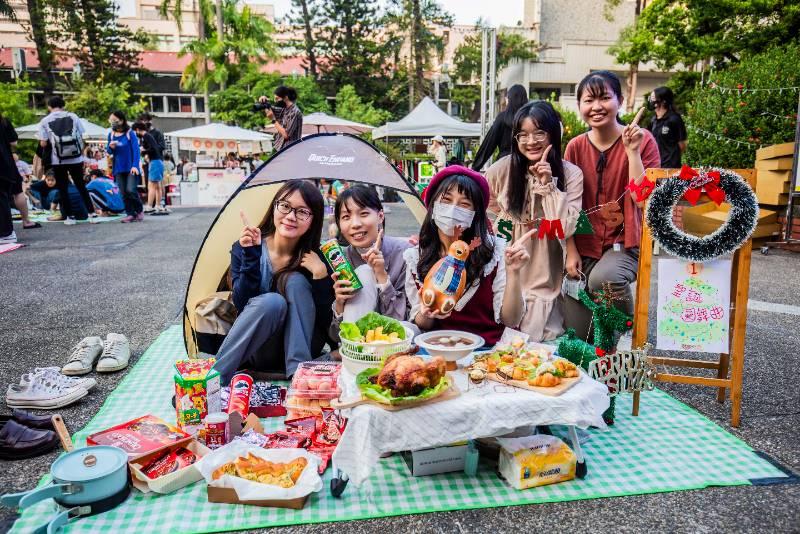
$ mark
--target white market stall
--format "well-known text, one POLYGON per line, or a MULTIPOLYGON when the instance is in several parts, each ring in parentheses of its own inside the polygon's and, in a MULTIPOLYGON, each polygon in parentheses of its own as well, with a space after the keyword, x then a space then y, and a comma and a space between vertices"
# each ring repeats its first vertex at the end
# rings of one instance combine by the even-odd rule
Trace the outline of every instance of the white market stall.
MULTIPOLYGON (((303 116, 302 136, 320 133, 347 133, 357 135, 372 131, 375 127, 368 125, 348 120, 321 112, 316 112, 303 116)), ((265 129, 266 132, 275 133, 276 129, 271 125, 265 129)))
MULTIPOLYGON (((80 120, 84 130, 84 139, 96 141, 106 141, 109 129, 91 122, 82 118, 80 120)), ((34 140, 38 139, 38 132, 39 122, 15 128, 18 135, 19 139, 34 140)))

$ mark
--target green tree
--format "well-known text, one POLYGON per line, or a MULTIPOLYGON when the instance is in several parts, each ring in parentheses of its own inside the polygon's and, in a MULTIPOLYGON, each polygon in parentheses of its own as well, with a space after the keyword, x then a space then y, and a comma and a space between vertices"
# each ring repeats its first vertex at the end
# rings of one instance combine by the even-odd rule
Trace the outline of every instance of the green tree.
POLYGON ((745 53, 739 62, 722 71, 712 74, 710 83, 698 84, 694 89, 686 106, 687 112, 685 118, 689 136, 688 148, 685 157, 687 163, 694 165, 711 165, 729 168, 751 168, 754 163, 756 149, 761 145, 768 145, 793 141, 794 137, 798 93, 794 91, 783 91, 779 90, 744 92, 749 89, 769 89, 800 86, 800 71, 796 68, 800 63, 800 45, 796 41, 784 46, 776 46, 761 53, 745 53))
POLYGON ((391 116, 390 112, 380 109, 376 109, 371 102, 364 102, 357 93, 353 85, 348 84, 341 87, 336 96, 336 115, 342 118, 375 126, 385 123, 391 116))
POLYGON ((71 89, 76 92, 66 95, 66 108, 79 116, 97 124, 104 125, 108 123, 108 118, 111 112, 118 110, 125 112, 129 120, 137 116, 147 108, 143 99, 134 97, 131 93, 129 81, 109 81, 101 77, 95 80, 88 80, 84 78, 77 82, 71 89))
POLYGON ((252 105, 261 96, 272 98, 275 89, 280 85, 284 84, 294 87, 298 93, 298 105, 304 114, 320 111, 329 112, 330 108, 324 95, 314 79, 309 76, 285 77, 276 72, 270 73, 264 73, 251 66, 250 71, 224 89, 216 92, 211 96, 211 106, 216 120, 234 124, 244 128, 257 129, 263 128, 266 124, 267 120, 262 112, 252 112, 252 105))
POLYGON ((14 81, 0 83, 0 116, 6 117, 13 123, 15 127, 26 125, 36 120, 36 115, 28 105, 29 95, 34 89, 34 85, 29 79, 17 79, 14 81))
POLYGON ((118 8, 112 0, 53 0, 58 10, 57 34, 59 41, 70 56, 76 59, 80 65, 81 75, 89 79, 103 78, 109 82, 131 80, 139 65, 139 53, 152 42, 148 33, 141 30, 133 31, 118 22, 117 15, 118 8))
POLYGON ((323 18, 321 12, 320 0, 291 0, 292 9, 287 16, 287 22, 295 26, 302 28, 303 34, 303 38, 301 42, 301 47, 305 54, 305 61, 310 75, 316 80, 319 75, 318 63, 317 38, 319 30, 323 23, 323 18))
POLYGON ((409 110, 426 95, 430 93, 430 88, 424 77, 425 70, 429 68, 434 54, 441 56, 444 50, 444 41, 442 36, 436 34, 433 30, 434 25, 451 27, 454 19, 436 0, 389 0, 386 20, 393 29, 394 35, 388 41, 389 46, 398 51, 404 43, 408 48, 408 57, 404 59, 407 65, 409 110))

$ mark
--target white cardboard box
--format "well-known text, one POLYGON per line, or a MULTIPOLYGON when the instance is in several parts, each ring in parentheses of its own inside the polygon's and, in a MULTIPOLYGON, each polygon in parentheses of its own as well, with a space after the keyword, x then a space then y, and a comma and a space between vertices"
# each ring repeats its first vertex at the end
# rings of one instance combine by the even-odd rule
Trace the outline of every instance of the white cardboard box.
POLYGON ((457 444, 453 445, 431 448, 414 451, 405 454, 405 459, 413 476, 422 476, 459 471, 464 471, 467 452, 467 444, 457 444))

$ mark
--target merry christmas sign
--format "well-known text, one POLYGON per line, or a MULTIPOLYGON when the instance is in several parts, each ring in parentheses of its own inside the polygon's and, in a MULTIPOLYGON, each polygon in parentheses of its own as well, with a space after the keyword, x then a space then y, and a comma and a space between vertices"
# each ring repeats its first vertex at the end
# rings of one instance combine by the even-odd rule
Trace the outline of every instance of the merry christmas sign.
POLYGON ((731 270, 731 260, 717 260, 701 263, 672 259, 660 259, 658 266, 657 349, 697 352, 729 353, 730 290, 731 270))

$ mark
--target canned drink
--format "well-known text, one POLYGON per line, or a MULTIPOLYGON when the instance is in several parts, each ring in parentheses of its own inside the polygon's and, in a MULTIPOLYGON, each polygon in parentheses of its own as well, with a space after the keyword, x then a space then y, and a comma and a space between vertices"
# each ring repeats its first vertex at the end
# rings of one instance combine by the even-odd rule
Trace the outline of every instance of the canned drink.
POLYGON ((351 281, 351 287, 355 290, 362 288, 362 284, 358 278, 352 265, 347 258, 343 248, 339 244, 336 239, 332 239, 321 246, 321 250, 331 268, 340 274, 339 278, 351 281))
POLYGON ((216 412, 206 416, 204 420, 205 437, 206 445, 209 449, 215 449, 223 446, 228 443, 228 430, 229 414, 222 412, 216 412))
POLYGON ((241 416, 243 421, 248 416, 249 412, 250 398, 252 391, 253 383, 253 379, 250 375, 243 373, 238 373, 232 377, 230 385, 230 395, 227 413, 230 414, 237 411, 241 416))

